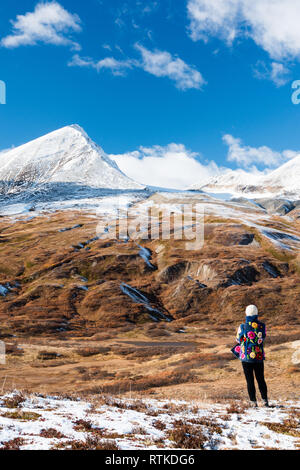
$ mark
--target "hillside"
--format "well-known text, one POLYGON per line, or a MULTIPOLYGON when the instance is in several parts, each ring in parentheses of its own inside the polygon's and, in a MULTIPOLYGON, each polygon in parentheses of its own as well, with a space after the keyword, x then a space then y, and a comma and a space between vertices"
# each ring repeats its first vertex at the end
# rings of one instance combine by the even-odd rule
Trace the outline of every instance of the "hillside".
MULTIPOLYGON (((129 393, 129 385, 136 392, 164 397, 169 396, 191 399, 204 395, 216 400, 220 395, 241 398, 244 392, 240 382, 240 365, 230 353, 237 327, 243 320, 245 306, 253 302, 260 308, 262 320, 268 324, 267 377, 274 397, 296 398, 296 390, 299 383, 299 359, 296 353, 300 338, 298 307, 300 301, 299 280, 299 209, 294 209, 286 216, 273 215, 257 205, 246 202, 229 202, 196 193, 158 193, 133 205, 133 213, 146 216, 149 206, 180 209, 182 202, 205 204, 205 242, 202 249, 186 250, 186 240, 118 240, 97 238, 97 226, 101 219, 84 212, 64 211, 44 216, 32 212, 31 219, 2 217, 0 221, 0 331, 8 349, 7 362, 1 373, 9 390, 11 386, 32 391, 45 390, 49 393, 70 393, 75 390, 87 393, 100 390, 110 393, 129 393)), ((103 222, 113 223, 111 214, 102 213, 103 222)), ((177 233, 180 228, 175 220, 171 233, 177 233)))

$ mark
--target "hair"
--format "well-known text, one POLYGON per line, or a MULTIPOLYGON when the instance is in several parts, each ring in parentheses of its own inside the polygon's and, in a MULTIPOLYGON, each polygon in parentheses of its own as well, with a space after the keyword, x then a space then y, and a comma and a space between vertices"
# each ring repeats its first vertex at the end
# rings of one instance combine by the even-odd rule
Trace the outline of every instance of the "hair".
POLYGON ((258 308, 254 305, 249 305, 246 309, 246 316, 254 316, 258 315, 258 308))

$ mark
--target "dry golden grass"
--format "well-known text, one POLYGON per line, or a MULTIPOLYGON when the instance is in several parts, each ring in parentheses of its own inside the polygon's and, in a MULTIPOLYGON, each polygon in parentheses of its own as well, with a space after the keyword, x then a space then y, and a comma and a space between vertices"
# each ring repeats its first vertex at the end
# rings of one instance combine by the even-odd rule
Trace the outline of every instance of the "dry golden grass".
MULTIPOLYGON (((0 297, 0 339, 7 343, 7 362, 0 369, 0 390, 7 391, 14 388, 45 393, 95 393, 109 392, 115 395, 136 396, 142 395, 160 398, 227 400, 246 397, 246 390, 239 362, 234 360, 230 352, 238 324, 243 320, 244 307, 249 303, 257 303, 262 312, 262 320, 268 324, 266 375, 272 398, 295 397, 295 391, 300 382, 299 365, 292 363, 293 349, 290 342, 300 339, 300 325, 297 308, 300 302, 299 271, 295 268, 297 260, 281 259, 282 254, 272 253, 268 244, 242 246, 238 244, 245 233, 252 232, 238 221, 209 217, 206 226, 207 239, 203 250, 186 252, 182 240, 141 242, 152 251, 152 262, 158 268, 156 272, 147 269, 135 244, 101 240, 91 243, 89 251, 72 247, 94 237, 98 221, 80 212, 63 212, 46 217, 38 217, 28 222, 18 221, 12 225, 9 220, 0 219, 0 232, 2 239, 0 246, 0 283, 19 283, 6 298, 0 297), (144 305, 135 303, 121 292, 120 282, 125 282, 142 291, 149 299, 151 306, 173 316, 174 321, 170 323, 155 323, 144 305), (266 260, 280 272, 281 277, 274 279, 261 267, 266 260), (223 286, 235 277, 237 272, 246 274, 245 282, 241 285, 223 286), (249 278, 245 266, 250 266, 259 274, 249 278), (82 225, 78 229, 66 232, 58 231, 76 224, 82 225), (189 276, 208 286, 201 289, 189 276)), ((274 228, 283 229, 283 219, 275 217, 271 224, 274 228)), ((299 221, 288 221, 288 229, 299 229, 299 221)))
POLYGON ((299 421, 295 419, 287 419, 282 423, 272 423, 266 422, 260 423, 265 426, 270 430, 275 432, 281 434, 289 435, 295 437, 300 438, 300 436, 299 421))

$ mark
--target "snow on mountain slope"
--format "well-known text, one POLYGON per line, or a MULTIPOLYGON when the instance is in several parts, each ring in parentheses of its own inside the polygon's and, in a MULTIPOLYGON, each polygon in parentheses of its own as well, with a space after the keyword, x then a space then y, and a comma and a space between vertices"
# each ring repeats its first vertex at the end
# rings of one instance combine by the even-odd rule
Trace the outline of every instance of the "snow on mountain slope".
POLYGON ((194 190, 200 190, 211 192, 209 191, 214 190, 217 192, 242 192, 243 188, 249 185, 256 185, 258 180, 261 176, 261 173, 254 174, 250 174, 243 170, 228 170, 220 175, 211 178, 204 184, 199 184, 194 185, 189 189, 194 190))
POLYGON ((189 188, 193 190, 200 190, 208 192, 229 193, 236 195, 242 195, 254 197, 276 196, 277 197, 282 196, 294 198, 300 198, 300 155, 297 156, 277 169, 267 174, 258 171, 254 173, 250 173, 243 170, 229 170, 218 176, 209 179, 205 184, 195 185, 189 188))
POLYGON ((275 170, 270 174, 263 179, 263 184, 267 187, 271 187, 275 189, 298 193, 300 196, 300 154, 298 156, 284 164, 284 165, 275 170))
POLYGON ((95 144, 79 126, 71 125, 50 133, 46 135, 7 152, 0 157, 0 184, 2 188, 2 193, 11 194, 27 189, 60 183, 67 183, 88 188, 131 189, 143 189, 143 187, 122 173, 115 162, 110 159, 99 146, 95 144))

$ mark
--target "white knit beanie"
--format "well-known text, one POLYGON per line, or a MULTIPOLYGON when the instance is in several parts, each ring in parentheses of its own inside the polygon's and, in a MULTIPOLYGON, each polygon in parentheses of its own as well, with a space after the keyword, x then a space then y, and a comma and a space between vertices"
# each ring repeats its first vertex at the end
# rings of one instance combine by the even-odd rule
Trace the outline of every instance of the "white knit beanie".
POLYGON ((249 305, 246 309, 246 316, 257 316, 258 314, 258 308, 254 305, 249 305))

